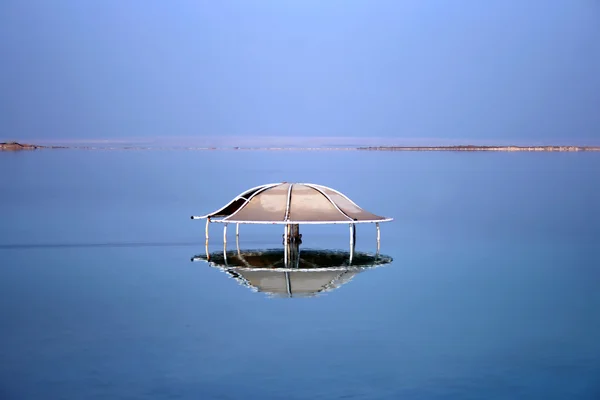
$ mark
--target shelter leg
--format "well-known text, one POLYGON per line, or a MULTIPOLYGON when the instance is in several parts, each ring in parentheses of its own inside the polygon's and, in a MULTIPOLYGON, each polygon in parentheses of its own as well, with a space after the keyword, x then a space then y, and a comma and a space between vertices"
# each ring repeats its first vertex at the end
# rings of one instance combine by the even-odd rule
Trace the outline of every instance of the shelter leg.
POLYGON ((223 232, 223 241, 226 245, 227 239, 227 225, 225 222, 223 232))
POLYGON ((288 237, 289 231, 289 227, 286 223, 286 225, 284 225, 284 265, 287 269, 288 263, 288 250, 289 242, 288 237))
POLYGON ((209 230, 210 218, 207 218, 206 222, 205 235, 206 240, 206 244, 208 244, 209 238, 209 230))
POLYGON ((350 256, 349 263, 351 264, 353 259, 355 243, 355 233, 354 224, 350 224, 350 256))
POLYGON ((289 248, 289 263, 291 266, 291 268, 299 268, 300 256, 299 242, 291 242, 289 248))
POLYGON ((289 225, 290 233, 290 235, 289 240, 292 242, 296 242, 301 243, 301 238, 302 236, 299 232, 299 225, 297 224, 291 224, 293 225, 289 225))
POLYGON ((240 236, 239 235, 239 225, 241 224, 237 223, 236 226, 236 237, 240 236))
POLYGON ((299 225, 297 224, 287 224, 283 236, 285 241, 297 243, 301 243, 301 239, 302 235, 299 232, 299 225))
POLYGON ((380 228, 379 223, 376 223, 377 239, 377 256, 379 255, 380 249, 380 228))

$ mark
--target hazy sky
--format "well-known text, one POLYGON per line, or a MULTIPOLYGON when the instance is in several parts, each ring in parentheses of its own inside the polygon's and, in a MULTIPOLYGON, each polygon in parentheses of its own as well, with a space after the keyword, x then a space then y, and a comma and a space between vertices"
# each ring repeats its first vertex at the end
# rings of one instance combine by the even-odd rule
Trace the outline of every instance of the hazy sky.
POLYGON ((516 142, 600 142, 600 0, 410 0, 271 0, 206 1, 160 0, 1 0, 0 5, 0 139, 130 138, 176 136, 300 136, 385 137, 397 140, 440 140, 516 142))

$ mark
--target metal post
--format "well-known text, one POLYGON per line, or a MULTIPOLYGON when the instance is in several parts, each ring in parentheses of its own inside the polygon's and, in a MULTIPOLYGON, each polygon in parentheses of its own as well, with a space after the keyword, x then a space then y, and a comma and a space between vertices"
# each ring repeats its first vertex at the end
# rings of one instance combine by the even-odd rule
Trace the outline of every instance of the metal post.
POLYGON ((355 233, 354 228, 354 224, 350 224, 350 257, 349 262, 351 265, 352 261, 354 252, 354 237, 355 233))
POLYGON ((223 237, 223 241, 226 245, 227 239, 227 223, 224 224, 223 237))
POLYGON ((209 230, 210 218, 207 218, 206 223, 205 234, 206 240, 206 244, 208 244, 209 236, 209 230))
POLYGON ((284 265, 287 269, 288 263, 288 226, 286 223, 284 226, 284 265))
POLYGON ((224 242, 223 247, 224 245, 223 250, 224 261, 225 265, 228 265, 227 258, 226 242, 224 242))
POLYGON ((376 223, 377 239, 377 256, 379 255, 380 249, 380 227, 378 222, 376 223))
POLYGON ((295 241, 290 243, 289 254, 290 252, 290 257, 289 263, 291 264, 291 268, 299 268, 300 258, 300 250, 299 245, 300 245, 299 241, 295 241))
POLYGON ((237 223, 236 226, 236 237, 240 236, 239 235, 239 225, 241 224, 237 223))
POLYGON ((206 241, 205 246, 206 258, 207 256, 207 261, 210 261, 210 256, 208 244, 208 241, 206 241))
POLYGON ((301 236, 299 232, 299 225, 297 224, 290 224, 288 230, 289 228, 289 238, 290 242, 296 242, 300 243, 301 241, 301 236))

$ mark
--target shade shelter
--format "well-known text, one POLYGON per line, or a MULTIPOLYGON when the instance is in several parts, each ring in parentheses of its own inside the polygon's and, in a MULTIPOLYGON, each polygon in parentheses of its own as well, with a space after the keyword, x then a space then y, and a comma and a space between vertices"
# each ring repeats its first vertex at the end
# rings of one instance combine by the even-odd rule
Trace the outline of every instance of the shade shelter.
POLYGON ((380 235, 379 223, 391 221, 393 219, 374 214, 361 208, 346 196, 338 191, 325 186, 307 183, 292 183, 285 182, 262 185, 252 188, 240 194, 223 207, 211 213, 201 216, 192 216, 191 219, 206 219, 206 242, 209 237, 209 223, 214 222, 224 224, 224 243, 226 243, 227 225, 231 223, 236 224, 236 237, 239 236, 239 224, 275 224, 284 225, 284 245, 293 242, 300 242, 299 224, 348 224, 350 228, 350 247, 352 255, 355 244, 355 225, 362 223, 375 223, 377 231, 377 247, 379 251, 380 235))
POLYGON ((217 268, 226 273, 240 284, 257 292, 263 292, 274 297, 310 297, 334 290, 353 279, 359 273, 378 266, 388 264, 392 261, 391 257, 357 252, 354 256, 354 262, 350 264, 350 253, 341 251, 321 250, 303 250, 292 263, 291 269, 280 249, 252 250, 241 251, 218 252, 193 257, 191 261, 205 261, 211 266, 217 268))

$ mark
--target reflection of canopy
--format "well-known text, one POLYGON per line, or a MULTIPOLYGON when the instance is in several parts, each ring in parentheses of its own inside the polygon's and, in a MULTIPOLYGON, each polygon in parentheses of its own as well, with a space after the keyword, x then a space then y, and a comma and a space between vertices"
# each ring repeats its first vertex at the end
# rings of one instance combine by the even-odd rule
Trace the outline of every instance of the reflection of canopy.
POLYGON ((191 259, 195 261, 207 261, 211 266, 221 269, 242 284, 256 291, 264 292, 274 296, 293 297, 306 297, 333 290, 348 282, 357 274, 370 268, 390 263, 392 259, 386 256, 375 256, 364 253, 354 253, 353 265, 349 265, 350 253, 338 251, 303 250, 298 254, 297 268, 286 268, 284 261, 284 251, 280 250, 267 250, 219 252, 212 253, 208 256, 200 255, 191 259))
POLYGON ((229 269, 225 271, 243 285, 260 292, 265 292, 273 296, 280 297, 308 297, 315 296, 320 293, 331 291, 350 281, 357 274, 362 271, 357 269, 353 271, 346 270, 336 271, 288 271, 282 272, 274 271, 229 269))
POLYGON ((324 186, 305 183, 277 183, 259 186, 243 192, 222 208, 205 216, 194 218, 222 218, 212 222, 237 223, 268 223, 291 224, 314 223, 351 223, 384 222, 392 219, 373 214, 361 208, 340 192, 324 186))

